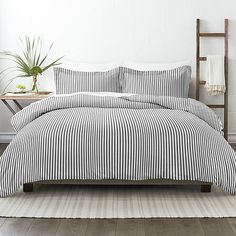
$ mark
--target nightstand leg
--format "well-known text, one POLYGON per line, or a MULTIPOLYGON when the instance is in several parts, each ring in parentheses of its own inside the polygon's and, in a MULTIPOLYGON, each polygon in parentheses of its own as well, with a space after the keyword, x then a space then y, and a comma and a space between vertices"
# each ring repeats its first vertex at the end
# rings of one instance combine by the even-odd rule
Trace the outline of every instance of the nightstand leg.
POLYGON ((20 110, 24 109, 23 108, 19 103, 17 100, 13 100, 13 101, 20 110))
POLYGON ((6 100, 2 100, 2 101, 12 113, 14 116, 16 113, 16 112, 10 105, 6 100))

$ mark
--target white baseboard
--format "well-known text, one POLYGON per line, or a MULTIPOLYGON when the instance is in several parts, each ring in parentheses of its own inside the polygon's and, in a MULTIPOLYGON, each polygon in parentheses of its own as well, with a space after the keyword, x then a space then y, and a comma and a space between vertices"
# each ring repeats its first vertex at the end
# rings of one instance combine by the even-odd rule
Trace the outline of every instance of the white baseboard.
MULTIPOLYGON (((0 143, 10 143, 10 141, 14 138, 15 134, 16 133, 0 133, 0 143)), ((231 133, 228 135, 228 139, 229 143, 236 143, 236 133, 231 133)))
POLYGON ((5 133, 0 133, 0 143, 10 143, 10 141, 14 138, 15 134, 16 133, 11 132, 13 133, 7 133, 3 132, 5 133))
POLYGON ((229 143, 236 143, 236 133, 229 133, 228 135, 228 139, 229 143))

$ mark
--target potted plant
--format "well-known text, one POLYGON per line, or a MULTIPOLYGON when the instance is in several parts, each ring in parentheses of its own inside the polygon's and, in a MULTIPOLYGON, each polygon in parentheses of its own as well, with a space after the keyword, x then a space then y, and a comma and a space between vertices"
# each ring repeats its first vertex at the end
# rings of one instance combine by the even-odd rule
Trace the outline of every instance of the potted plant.
POLYGON ((52 48, 53 42, 51 45, 46 54, 42 56, 42 41, 40 37, 31 39, 27 36, 23 39, 25 40, 20 39, 21 47, 21 54, 16 53, 9 51, 0 51, 0 55, 3 55, 0 59, 4 59, 12 61, 16 65, 3 70, 0 74, 4 74, 4 72, 8 71, 16 73, 14 77, 10 79, 10 81, 5 88, 6 89, 13 80, 17 78, 24 77, 32 77, 33 84, 32 87, 32 92, 38 93, 37 80, 38 82, 38 76, 53 66, 59 65, 62 57, 59 58, 49 63, 45 64, 47 58, 52 48))

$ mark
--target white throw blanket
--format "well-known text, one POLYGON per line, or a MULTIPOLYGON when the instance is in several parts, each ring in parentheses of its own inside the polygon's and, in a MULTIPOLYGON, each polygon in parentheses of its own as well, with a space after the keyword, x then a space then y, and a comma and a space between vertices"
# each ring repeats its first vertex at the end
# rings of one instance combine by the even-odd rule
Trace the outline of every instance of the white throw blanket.
POLYGON ((209 95, 216 95, 220 94, 225 93, 226 89, 225 83, 224 64, 224 56, 220 55, 209 55, 207 56, 206 69, 206 83, 205 88, 206 88, 209 95))

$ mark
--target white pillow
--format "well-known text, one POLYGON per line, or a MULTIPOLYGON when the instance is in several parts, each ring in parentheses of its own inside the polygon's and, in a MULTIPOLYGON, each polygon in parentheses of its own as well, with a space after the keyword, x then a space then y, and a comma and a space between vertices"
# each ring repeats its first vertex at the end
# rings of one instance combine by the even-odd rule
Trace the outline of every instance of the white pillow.
POLYGON ((64 61, 66 62, 62 62, 62 64, 58 66, 61 68, 67 69, 75 71, 86 72, 104 72, 112 70, 119 67, 119 64, 113 63, 100 64, 90 63, 81 63, 69 61, 64 61))
POLYGON ((132 62, 125 62, 123 65, 123 67, 129 68, 134 70, 143 71, 163 71, 168 70, 175 69, 182 66, 191 66, 191 65, 190 61, 180 61, 182 62, 166 63, 150 63, 132 62))

